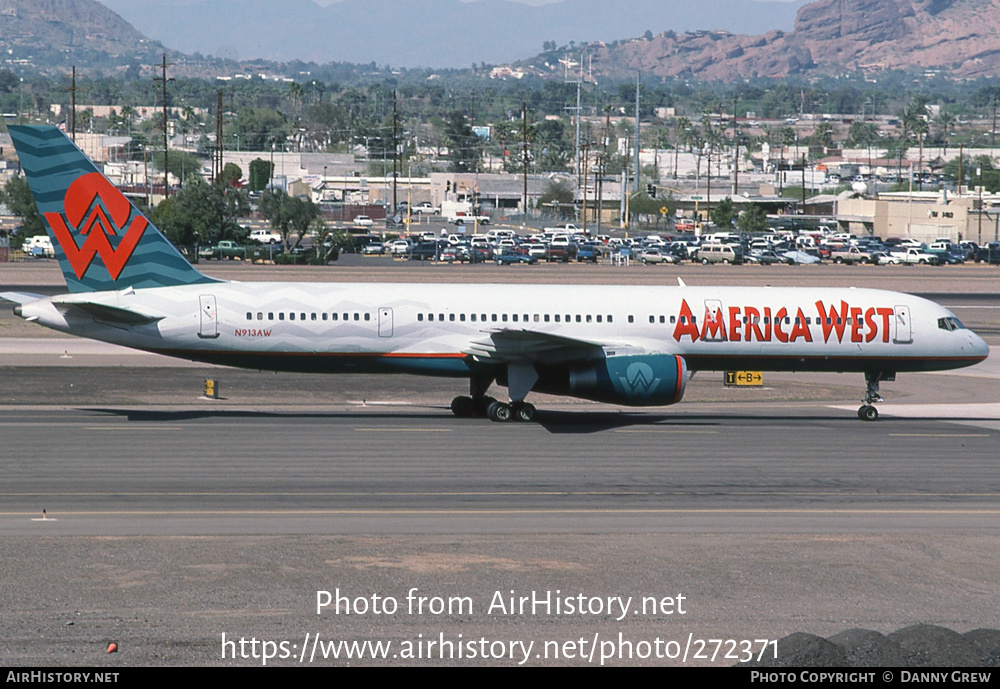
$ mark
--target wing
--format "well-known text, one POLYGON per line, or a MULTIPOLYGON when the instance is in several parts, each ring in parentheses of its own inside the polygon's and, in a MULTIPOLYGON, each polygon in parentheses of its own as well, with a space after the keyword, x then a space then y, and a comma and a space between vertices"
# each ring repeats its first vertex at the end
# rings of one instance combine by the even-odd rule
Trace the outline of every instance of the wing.
POLYGON ((484 339, 473 341, 463 353, 485 363, 537 362, 544 363, 592 358, 603 356, 604 343, 602 343, 555 335, 529 330, 505 330, 490 331, 484 339))

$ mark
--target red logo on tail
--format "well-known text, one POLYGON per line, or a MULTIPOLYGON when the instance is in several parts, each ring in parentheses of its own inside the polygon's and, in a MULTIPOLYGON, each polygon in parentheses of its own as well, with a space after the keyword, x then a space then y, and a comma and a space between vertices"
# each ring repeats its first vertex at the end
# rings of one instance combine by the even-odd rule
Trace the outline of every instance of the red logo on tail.
POLYGON ((148 221, 140 214, 126 227, 132 208, 125 196, 99 173, 93 172, 76 179, 68 188, 64 201, 65 219, 60 213, 46 213, 45 216, 77 277, 82 279, 95 257, 99 253, 112 279, 116 280, 124 268, 148 225, 148 221), (72 230, 87 236, 82 246, 78 246, 72 235, 72 230), (108 236, 122 236, 115 249, 111 245, 108 236), (103 205, 96 203, 99 198, 103 205))

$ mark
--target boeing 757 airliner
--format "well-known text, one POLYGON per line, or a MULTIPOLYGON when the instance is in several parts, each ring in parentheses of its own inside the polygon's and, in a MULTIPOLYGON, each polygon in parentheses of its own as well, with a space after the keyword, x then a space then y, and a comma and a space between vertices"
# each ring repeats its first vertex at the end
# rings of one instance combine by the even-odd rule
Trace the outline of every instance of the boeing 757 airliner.
POLYGON ((832 371, 864 373, 867 388, 858 417, 876 420, 879 384, 901 372, 953 369, 978 363, 988 356, 988 346, 941 305, 915 296, 883 290, 790 288, 415 284, 245 283, 220 281, 197 271, 58 128, 45 126, 9 126, 23 168, 54 245, 70 293, 56 296, 4 293, 21 317, 63 332, 189 360, 264 370, 327 373, 401 373, 468 378, 471 394, 454 398, 450 407, 456 416, 485 416, 494 421, 532 420, 536 409, 525 399, 533 391, 633 406, 668 405, 681 401, 690 372, 701 370, 832 371), (510 402, 496 400, 486 394, 494 382, 507 388, 510 402))

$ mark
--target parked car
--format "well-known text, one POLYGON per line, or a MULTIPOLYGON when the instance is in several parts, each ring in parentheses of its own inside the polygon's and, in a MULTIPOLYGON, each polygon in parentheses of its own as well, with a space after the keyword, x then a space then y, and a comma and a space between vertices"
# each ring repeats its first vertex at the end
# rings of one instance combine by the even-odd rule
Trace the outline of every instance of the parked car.
POLYGON ((509 250, 496 256, 496 261, 497 265, 525 264, 534 264, 538 262, 537 258, 530 255, 517 252, 512 250, 509 250))
POLYGON ((272 229, 254 229, 250 231, 249 240, 255 242, 262 244, 276 244, 282 242, 282 237, 280 233, 272 229))
POLYGON ((370 227, 374 226, 374 222, 369 216, 365 215, 359 215, 354 218, 354 225, 360 227, 370 227))
POLYGON ((426 214, 433 215, 439 215, 441 212, 439 208, 435 208, 431 203, 424 201, 426 202, 421 202, 411 207, 410 210, 411 214, 418 214, 422 215, 426 214))
POLYGON ((677 262, 674 256, 658 249, 647 249, 640 252, 637 257, 638 260, 645 264, 655 263, 660 264, 668 263, 672 264, 677 262))

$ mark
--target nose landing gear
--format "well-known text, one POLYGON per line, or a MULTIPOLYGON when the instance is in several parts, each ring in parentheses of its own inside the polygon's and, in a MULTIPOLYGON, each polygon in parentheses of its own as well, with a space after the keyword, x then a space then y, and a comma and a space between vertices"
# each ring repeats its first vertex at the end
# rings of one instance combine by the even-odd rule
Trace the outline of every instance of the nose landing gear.
POLYGON ((866 388, 866 394, 862 402, 862 406, 857 410, 858 418, 867 421, 875 421, 878 417, 878 412, 874 404, 883 401, 883 397, 879 393, 879 382, 886 376, 881 372, 865 372, 866 388))

